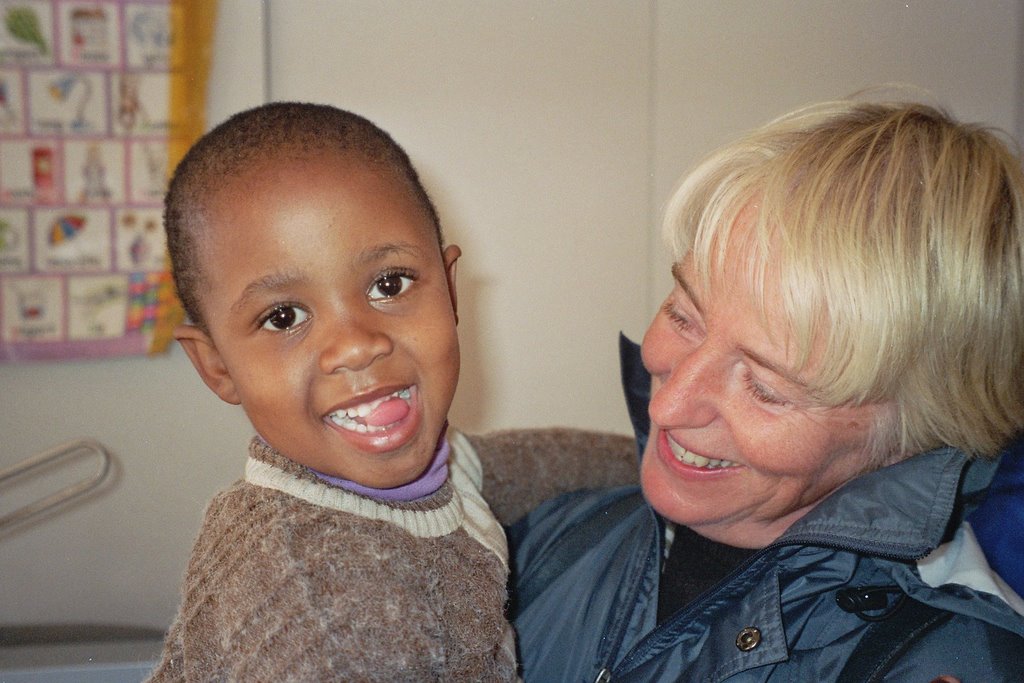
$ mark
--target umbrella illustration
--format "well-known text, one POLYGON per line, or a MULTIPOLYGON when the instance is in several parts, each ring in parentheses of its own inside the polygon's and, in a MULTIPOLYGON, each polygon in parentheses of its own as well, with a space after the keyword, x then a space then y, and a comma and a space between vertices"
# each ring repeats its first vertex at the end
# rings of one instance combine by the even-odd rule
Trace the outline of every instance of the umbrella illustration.
POLYGON ((65 215, 54 221, 50 232, 49 241, 51 245, 56 246, 61 244, 66 241, 74 238, 84 229, 86 222, 85 217, 80 215, 65 215))

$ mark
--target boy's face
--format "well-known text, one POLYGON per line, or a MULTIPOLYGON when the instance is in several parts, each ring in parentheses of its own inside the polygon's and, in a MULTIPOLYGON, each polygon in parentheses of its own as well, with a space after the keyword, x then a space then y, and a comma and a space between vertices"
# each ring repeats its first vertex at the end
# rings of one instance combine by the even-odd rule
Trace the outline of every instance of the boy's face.
POLYGON ((199 264, 206 282, 199 296, 209 333, 187 325, 175 333, 204 380, 223 400, 243 407, 257 432, 279 452, 307 467, 371 487, 390 488, 413 481, 429 464, 453 397, 460 365, 455 306, 455 262, 461 252, 454 246, 439 250, 434 226, 402 182, 393 175, 344 156, 317 154, 302 158, 275 159, 226 182, 210 199, 199 264))

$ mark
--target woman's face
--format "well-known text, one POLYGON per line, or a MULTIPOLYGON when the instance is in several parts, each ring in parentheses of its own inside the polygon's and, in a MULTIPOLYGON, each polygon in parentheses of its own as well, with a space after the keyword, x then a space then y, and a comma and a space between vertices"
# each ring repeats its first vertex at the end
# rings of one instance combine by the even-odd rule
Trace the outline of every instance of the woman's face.
MULTIPOLYGON (((689 256, 672 269, 677 283, 645 335, 642 348, 643 362, 654 378, 650 403, 651 435, 642 462, 641 479, 645 495, 653 507, 666 518, 689 527, 708 538, 739 547, 763 547, 777 538, 795 521, 841 485, 869 469, 868 434, 881 406, 827 407, 814 404, 805 384, 815 367, 795 371, 795 352, 787 346, 783 324, 763 324, 740 270, 744 261, 734 253, 723 273, 705 290, 695 275, 689 256)), ((779 320, 781 309, 768 298, 768 321, 779 320)))

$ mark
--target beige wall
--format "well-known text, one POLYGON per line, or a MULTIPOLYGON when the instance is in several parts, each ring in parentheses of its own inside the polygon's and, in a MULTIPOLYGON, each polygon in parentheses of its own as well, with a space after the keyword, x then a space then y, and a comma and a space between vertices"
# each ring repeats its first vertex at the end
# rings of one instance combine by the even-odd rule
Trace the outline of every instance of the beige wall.
MULTIPOLYGON (((464 372, 452 422, 474 429, 522 425, 564 424, 627 431, 616 382, 615 337, 620 328, 637 339, 669 283, 656 227, 658 210, 677 178, 697 157, 744 128, 805 102, 838 96, 877 82, 906 81, 929 89, 957 114, 1019 131, 1022 21, 1024 12, 1015 0, 844 3, 807 0, 516 2, 364 0, 224 0, 210 100, 210 123, 267 98, 322 100, 366 114, 396 136, 418 164, 439 206, 449 239, 466 253, 459 269, 464 372)), ((60 515, 0 537, 0 624, 33 621, 105 621, 163 626, 174 612, 179 579, 206 499, 239 474, 248 427, 239 410, 221 404, 201 385, 180 350, 162 358, 0 367, 2 465, 67 439, 90 434, 107 444, 118 457, 120 474, 106 492, 60 515)))

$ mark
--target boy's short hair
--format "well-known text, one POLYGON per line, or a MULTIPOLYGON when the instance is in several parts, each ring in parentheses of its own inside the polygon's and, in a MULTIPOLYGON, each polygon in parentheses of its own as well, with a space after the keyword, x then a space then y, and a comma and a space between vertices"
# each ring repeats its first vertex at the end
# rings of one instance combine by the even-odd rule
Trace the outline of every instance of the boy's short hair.
POLYGON ((203 275, 199 263, 199 239, 206 226, 206 207, 210 196, 218 190, 224 179, 239 175, 257 163, 281 154, 305 155, 326 152, 350 155, 393 172, 404 182, 435 228, 439 245, 444 245, 437 211, 405 151, 390 135, 365 118, 329 105, 297 102, 273 102, 235 114, 208 132, 193 145, 178 165, 171 179, 164 203, 164 222, 176 291, 189 321, 205 330, 199 297, 203 275))
POLYGON ((993 455, 1024 427, 1024 178, 1020 161, 992 129, 958 122, 942 111, 922 104, 842 101, 813 106, 782 117, 713 153, 685 178, 667 206, 664 229, 677 261, 691 253, 701 278, 721 272, 724 249, 731 239, 741 241, 750 292, 767 318, 765 291, 778 296, 789 338, 802 364, 813 359, 818 370, 810 388, 825 406, 889 402, 895 407, 880 420, 872 436, 877 464, 947 443, 973 455, 993 455))

